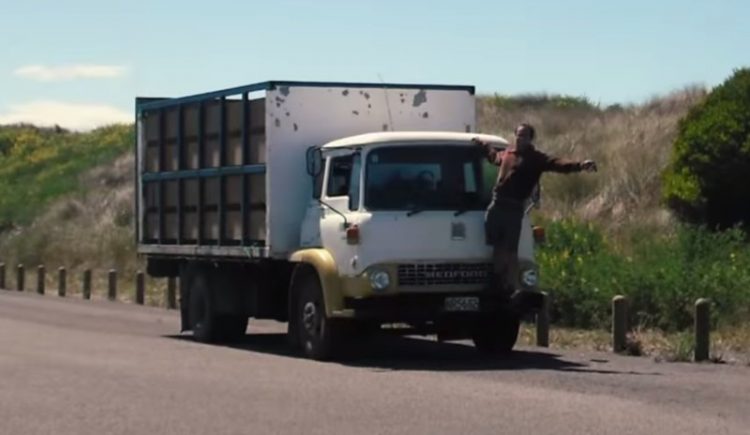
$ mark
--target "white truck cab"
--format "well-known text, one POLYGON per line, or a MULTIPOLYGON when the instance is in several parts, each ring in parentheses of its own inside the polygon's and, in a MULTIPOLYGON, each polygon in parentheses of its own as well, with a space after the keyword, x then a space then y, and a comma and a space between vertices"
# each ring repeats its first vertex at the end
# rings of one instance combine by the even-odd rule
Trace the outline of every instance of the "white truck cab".
MULTIPOLYGON (((496 169, 488 164, 471 140, 477 137, 500 149, 509 145, 504 139, 495 136, 448 132, 382 132, 359 135, 337 140, 308 152, 308 168, 314 184, 313 193, 302 224, 300 246, 304 249, 291 257, 294 262, 305 250, 321 250, 328 255, 340 283, 335 293, 324 299, 328 319, 345 318, 364 320, 424 323, 416 325, 419 329, 432 329, 451 337, 482 334, 473 330, 477 317, 467 321, 455 320, 473 313, 480 317, 483 301, 489 300, 487 284, 491 270, 491 247, 485 244, 484 217, 496 169), (448 325, 440 325, 440 317, 449 318, 448 325)), ((526 292, 536 290, 537 270, 533 255, 534 242, 528 212, 524 218, 519 245, 519 266, 516 287, 526 292)), ((499 322, 498 329, 510 328, 509 338, 496 331, 499 340, 474 338, 489 351, 509 350, 517 332, 517 318, 499 322)), ((505 316, 521 315, 495 306, 490 311, 494 321, 505 316)))

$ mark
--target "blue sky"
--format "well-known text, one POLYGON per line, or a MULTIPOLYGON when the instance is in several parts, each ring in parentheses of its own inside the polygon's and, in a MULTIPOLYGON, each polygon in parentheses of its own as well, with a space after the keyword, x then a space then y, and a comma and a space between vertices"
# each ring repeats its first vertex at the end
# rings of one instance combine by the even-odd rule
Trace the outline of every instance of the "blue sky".
POLYGON ((585 96, 603 104, 637 102, 693 84, 714 86, 730 75, 735 67, 750 66, 750 0, 685 1, 669 0, 589 1, 438 1, 347 0, 201 1, 10 0, 0 8, 0 123, 28 121, 79 128, 132 119, 134 96, 178 96, 272 79, 351 81, 378 81, 378 74, 387 82, 474 84, 482 94, 508 94, 546 92, 585 96))

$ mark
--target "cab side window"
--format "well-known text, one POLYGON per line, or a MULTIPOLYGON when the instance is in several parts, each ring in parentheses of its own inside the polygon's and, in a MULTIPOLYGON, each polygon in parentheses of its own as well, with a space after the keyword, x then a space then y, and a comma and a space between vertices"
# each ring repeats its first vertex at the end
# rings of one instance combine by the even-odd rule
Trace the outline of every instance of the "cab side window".
POLYGON ((349 194, 353 162, 353 155, 337 157, 331 159, 326 193, 328 197, 345 196, 349 194))

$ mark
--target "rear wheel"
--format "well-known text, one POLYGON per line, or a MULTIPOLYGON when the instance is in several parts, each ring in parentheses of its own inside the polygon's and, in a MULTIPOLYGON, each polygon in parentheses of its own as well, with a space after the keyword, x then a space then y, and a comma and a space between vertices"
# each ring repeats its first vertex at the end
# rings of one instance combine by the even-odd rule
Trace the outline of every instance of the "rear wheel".
POLYGON ((299 344, 304 355, 310 358, 318 360, 327 360, 337 355, 342 346, 343 330, 344 324, 336 319, 332 319, 326 316, 325 307, 322 290, 317 276, 312 273, 302 276, 296 291, 295 317, 294 322, 297 336, 295 341, 299 344))
POLYGON ((478 322, 472 335, 473 341, 478 351, 484 355, 493 356, 509 354, 512 350, 517 340, 520 326, 520 319, 517 315, 507 312, 500 312, 482 317, 478 322))
POLYGON ((193 332, 193 336, 196 341, 207 343, 214 342, 216 337, 217 324, 209 293, 206 273, 201 271, 193 273, 189 285, 189 315, 191 328, 193 332))

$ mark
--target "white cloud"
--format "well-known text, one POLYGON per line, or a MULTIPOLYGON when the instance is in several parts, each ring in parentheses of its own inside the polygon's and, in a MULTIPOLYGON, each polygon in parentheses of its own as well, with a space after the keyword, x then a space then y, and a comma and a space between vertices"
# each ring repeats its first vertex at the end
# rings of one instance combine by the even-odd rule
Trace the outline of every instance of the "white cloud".
POLYGON ((125 66, 111 65, 80 64, 74 65, 58 66, 54 67, 42 65, 29 65, 18 68, 14 72, 15 75, 21 77, 39 81, 63 81, 79 79, 91 79, 116 78, 125 74, 127 70, 125 66))
POLYGON ((30 123, 39 126, 51 126, 58 125, 65 128, 75 130, 89 130, 101 126, 119 123, 132 123, 134 119, 134 114, 112 106, 103 105, 70 103, 54 101, 36 101, 27 103, 9 106, 8 110, 0 112, 0 124, 30 123))

